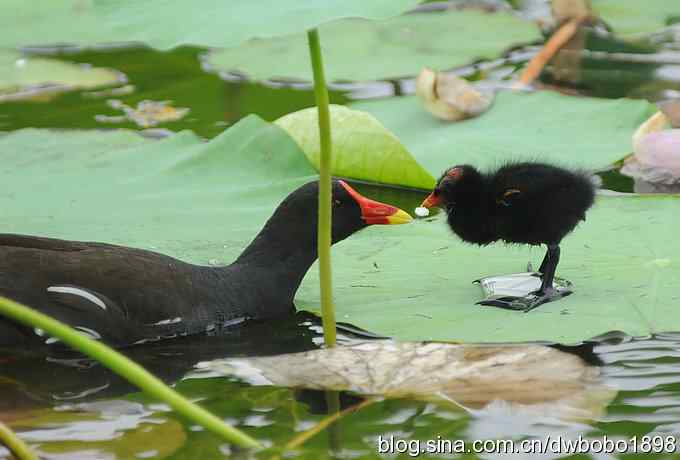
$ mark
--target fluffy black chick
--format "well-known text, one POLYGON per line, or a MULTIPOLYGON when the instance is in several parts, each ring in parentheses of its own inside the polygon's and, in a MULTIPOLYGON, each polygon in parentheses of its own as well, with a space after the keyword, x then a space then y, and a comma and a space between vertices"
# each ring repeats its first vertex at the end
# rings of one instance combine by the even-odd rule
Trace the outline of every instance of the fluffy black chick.
POLYGON ((554 276, 560 257, 560 243, 585 217, 587 211, 594 203, 595 185, 589 172, 570 170, 543 163, 533 162, 509 163, 494 171, 484 173, 469 165, 458 165, 446 170, 431 193, 421 205, 425 207, 438 206, 446 210, 448 223, 454 233, 467 242, 484 245, 500 240, 505 242, 535 245, 546 244, 547 251, 539 269, 542 283, 540 289, 530 294, 531 300, 522 304, 518 309, 527 311, 572 292, 557 292, 553 286, 554 276))

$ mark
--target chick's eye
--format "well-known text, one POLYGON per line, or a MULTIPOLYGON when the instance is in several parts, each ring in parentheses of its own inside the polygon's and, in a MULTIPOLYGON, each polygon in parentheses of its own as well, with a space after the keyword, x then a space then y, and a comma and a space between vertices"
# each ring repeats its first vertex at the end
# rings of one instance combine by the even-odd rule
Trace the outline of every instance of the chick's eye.
POLYGON ((336 199, 334 200, 333 201, 333 205, 334 207, 338 207, 341 206, 341 201, 336 199))

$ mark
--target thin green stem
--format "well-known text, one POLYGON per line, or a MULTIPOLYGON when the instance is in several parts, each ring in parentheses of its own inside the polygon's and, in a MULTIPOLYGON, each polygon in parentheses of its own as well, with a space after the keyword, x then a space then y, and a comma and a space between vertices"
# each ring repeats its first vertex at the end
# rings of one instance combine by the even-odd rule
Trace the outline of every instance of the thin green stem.
POLYGON ((1 422, 0 423, 0 444, 4 444, 18 460, 39 460, 38 456, 31 450, 29 446, 14 433, 11 429, 1 422))
MULTIPOLYGON (((331 452, 336 453, 341 450, 341 427, 339 423, 332 423, 327 427, 328 435, 328 445, 331 452)), ((327 405, 327 411, 330 417, 341 411, 340 392, 336 391, 329 391, 325 391, 325 397, 327 405)))
POLYGON ((314 87, 318 113, 320 141, 319 195, 318 208, 318 250, 321 304, 324 339, 327 347, 336 346, 336 323, 332 295, 331 258, 330 252, 331 242, 331 227, 332 223, 331 204, 331 136, 329 102, 328 93, 325 80, 318 29, 310 29, 307 34, 314 80, 314 87))
POLYGON ((292 450, 298 448, 308 440, 323 431, 336 421, 346 416, 350 415, 375 402, 378 399, 368 398, 360 402, 340 411, 338 406, 337 410, 329 410, 329 415, 323 419, 316 425, 306 431, 302 432, 286 444, 284 448, 287 450, 292 450))
POLYGON ((11 318, 20 323, 33 328, 38 328, 84 354, 89 356, 123 377, 149 395, 166 403, 181 415, 215 433, 232 443, 245 448, 262 448, 261 444, 253 438, 229 425, 211 413, 186 399, 136 363, 104 344, 88 338, 66 325, 50 317, 11 300, 0 297, 0 314, 11 318))

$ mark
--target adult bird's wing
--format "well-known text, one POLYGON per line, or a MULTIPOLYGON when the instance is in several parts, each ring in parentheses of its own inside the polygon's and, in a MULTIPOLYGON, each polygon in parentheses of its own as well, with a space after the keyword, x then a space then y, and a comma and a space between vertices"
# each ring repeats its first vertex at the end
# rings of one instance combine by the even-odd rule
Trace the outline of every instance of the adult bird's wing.
MULTIPOLYGON (((12 234, 0 234, 0 295, 16 300, 66 323, 88 335, 116 346, 128 345, 141 340, 179 333, 184 329, 180 319, 190 305, 181 297, 191 293, 191 279, 188 275, 188 264, 154 252, 100 243, 80 242, 12 234)), ((0 345, 15 345, 25 341, 55 342, 37 332, 17 325, 6 319, 0 319, 0 345)))

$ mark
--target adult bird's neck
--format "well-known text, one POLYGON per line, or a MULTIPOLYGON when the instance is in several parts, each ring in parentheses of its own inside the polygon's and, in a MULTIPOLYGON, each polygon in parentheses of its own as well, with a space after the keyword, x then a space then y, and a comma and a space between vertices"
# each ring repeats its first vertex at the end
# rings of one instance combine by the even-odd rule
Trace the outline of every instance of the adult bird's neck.
POLYGON ((291 222, 287 226, 288 222, 281 222, 277 213, 274 214, 253 240, 243 251, 235 263, 243 264, 256 265, 273 268, 283 267, 290 271, 306 271, 317 258, 316 222, 291 222))
POLYGON ((274 231, 269 222, 241 254, 234 263, 226 268, 232 273, 231 277, 243 280, 249 287, 251 291, 247 295, 257 317, 273 316, 284 313, 293 308, 293 299, 306 273, 317 258, 317 253, 315 233, 307 229, 299 234, 295 232, 289 232, 274 231))

